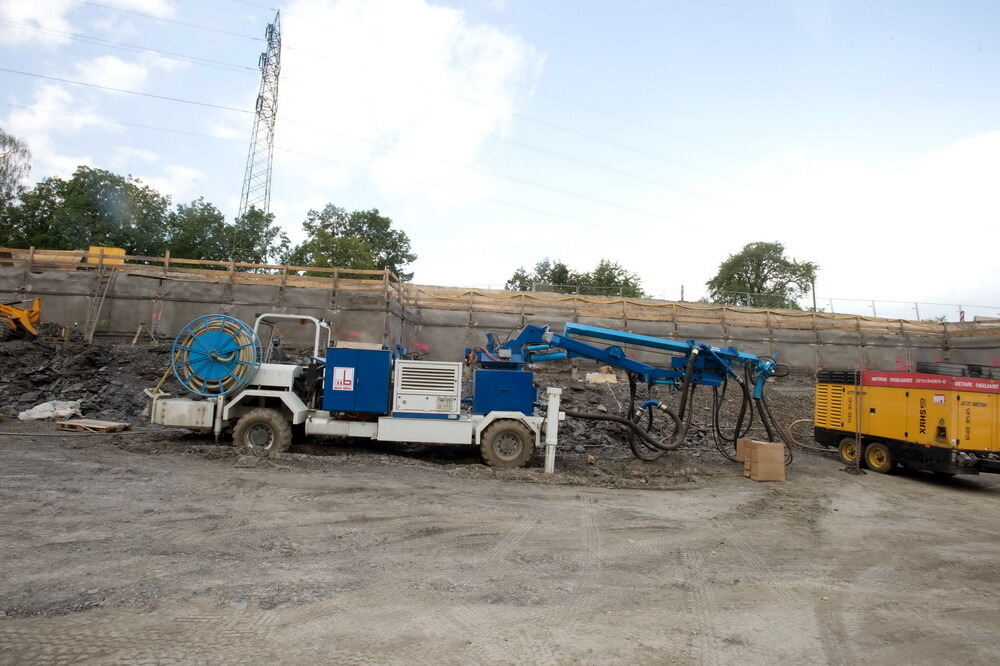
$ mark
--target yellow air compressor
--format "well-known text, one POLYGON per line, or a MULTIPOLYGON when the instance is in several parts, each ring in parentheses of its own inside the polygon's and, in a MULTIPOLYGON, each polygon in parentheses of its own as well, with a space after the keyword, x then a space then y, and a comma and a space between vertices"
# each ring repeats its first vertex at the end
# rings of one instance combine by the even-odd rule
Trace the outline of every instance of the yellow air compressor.
POLYGON ((873 471, 887 473, 898 464, 942 474, 1000 472, 1000 381, 994 379, 952 376, 915 372, 848 371, 820 370, 815 387, 814 434, 817 443, 838 448, 842 461, 853 466, 861 453, 863 464, 873 471))

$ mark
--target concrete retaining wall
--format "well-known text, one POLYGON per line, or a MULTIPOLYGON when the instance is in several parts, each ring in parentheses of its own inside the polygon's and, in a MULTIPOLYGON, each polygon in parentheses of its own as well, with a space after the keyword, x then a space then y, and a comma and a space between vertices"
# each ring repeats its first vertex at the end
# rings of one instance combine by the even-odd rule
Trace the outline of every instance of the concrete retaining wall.
MULTIPOLYGON (((691 339, 720 346, 735 346, 747 352, 773 356, 799 369, 867 367, 882 369, 905 369, 922 360, 1000 365, 1000 335, 990 334, 993 329, 963 329, 960 335, 949 334, 948 324, 940 326, 936 333, 913 335, 906 333, 872 333, 861 330, 801 329, 727 324, 724 312, 717 322, 651 321, 621 317, 595 317, 575 315, 571 305, 533 303, 530 312, 490 311, 481 303, 466 310, 403 303, 373 281, 371 288, 344 289, 233 283, 221 275, 219 281, 193 280, 130 271, 115 274, 99 317, 98 334, 133 335, 140 323, 152 324, 163 335, 172 337, 184 324, 202 314, 221 312, 251 322, 259 312, 304 313, 332 322, 336 338, 353 341, 399 343, 424 354, 425 359, 459 359, 465 347, 481 346, 489 330, 504 338, 517 332, 525 324, 552 325, 558 332, 566 320, 672 339, 691 339)), ((0 299, 7 301, 39 295, 43 302, 43 321, 82 326, 100 281, 96 271, 30 270, 25 266, 0 267, 0 299)), ((282 326, 285 341, 304 346, 312 342, 307 328, 293 323, 282 326)), ((654 358, 646 352, 636 352, 639 358, 654 358)))

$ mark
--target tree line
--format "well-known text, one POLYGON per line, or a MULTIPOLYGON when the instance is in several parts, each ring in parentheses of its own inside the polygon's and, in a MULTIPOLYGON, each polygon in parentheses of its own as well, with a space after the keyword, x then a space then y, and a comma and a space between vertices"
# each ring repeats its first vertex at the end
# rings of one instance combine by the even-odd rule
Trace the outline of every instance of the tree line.
MULTIPOLYGON (((179 204, 138 179, 87 166, 79 166, 70 178, 48 177, 27 188, 21 184, 29 172, 31 155, 27 144, 0 129, 0 246, 76 250, 90 245, 120 247, 131 255, 159 257, 168 250, 174 257, 217 261, 392 271, 404 281, 412 280, 413 273, 405 269, 416 260, 409 237, 376 209, 350 211, 332 204, 308 211, 302 223, 305 239, 294 246, 273 215, 254 208, 231 220, 203 197, 179 204)), ((753 242, 721 263, 715 276, 706 283, 710 297, 702 300, 723 304, 799 309, 798 300, 812 291, 818 269, 816 263, 788 258, 781 242, 753 242)), ((646 296, 639 276, 614 261, 602 258, 591 271, 578 271, 557 260, 543 259, 530 270, 518 267, 504 286, 508 290, 633 297, 646 296)))
POLYGON ((349 212, 332 204, 308 212, 303 225, 307 237, 295 246, 275 221, 274 215, 254 208, 230 220, 214 205, 201 197, 186 203, 176 203, 137 178, 87 166, 79 166, 70 178, 46 177, 28 189, 21 184, 30 169, 30 150, 23 142, 0 129, 0 247, 36 247, 60 250, 78 249, 91 245, 123 248, 129 255, 159 257, 168 250, 174 257, 225 262, 270 263, 379 270, 388 268, 405 281, 413 276, 404 269, 417 258, 411 251, 411 241, 405 232, 393 228, 392 220, 375 209, 349 212))

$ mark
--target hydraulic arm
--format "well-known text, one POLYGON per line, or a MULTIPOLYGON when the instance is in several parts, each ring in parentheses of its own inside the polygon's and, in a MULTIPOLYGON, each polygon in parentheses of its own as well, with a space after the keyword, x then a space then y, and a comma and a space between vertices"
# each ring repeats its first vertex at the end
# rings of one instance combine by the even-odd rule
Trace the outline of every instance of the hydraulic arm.
POLYGON ((696 387, 704 385, 713 389, 713 435, 720 451, 727 457, 733 457, 736 439, 746 434, 752 424, 754 404, 770 439, 783 432, 773 422, 763 394, 766 380, 782 371, 773 359, 743 352, 733 347, 722 348, 690 340, 679 341, 567 322, 562 334, 552 332, 546 327, 528 325, 514 338, 500 345, 492 334, 488 334, 486 347, 468 351, 485 368, 520 370, 526 365, 572 358, 585 358, 623 370, 629 378, 630 401, 628 414, 620 416, 566 411, 567 416, 618 422, 630 429, 629 442, 635 455, 643 459, 656 459, 665 451, 678 448, 686 437, 693 413, 692 405, 696 387), (719 417, 726 387, 730 379, 738 384, 742 393, 736 425, 729 437, 722 432, 719 417), (661 400, 647 400, 635 408, 636 386, 640 383, 677 389, 680 393, 677 409, 671 409, 661 400), (625 352, 622 345, 670 355, 668 364, 658 365, 636 359, 625 352), (673 422, 672 434, 662 439, 651 435, 654 410, 662 412, 673 422), (603 348, 579 338, 613 343, 603 348), (639 426, 645 416, 646 427, 639 426))

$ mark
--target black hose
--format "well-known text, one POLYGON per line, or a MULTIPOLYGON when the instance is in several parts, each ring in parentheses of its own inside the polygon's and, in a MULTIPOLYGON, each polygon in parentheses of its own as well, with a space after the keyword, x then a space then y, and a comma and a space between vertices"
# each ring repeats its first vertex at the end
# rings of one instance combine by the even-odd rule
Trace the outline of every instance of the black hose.
POLYGON ((680 410, 678 416, 682 419, 684 418, 687 405, 687 400, 694 368, 698 354, 698 348, 692 348, 685 369, 682 392, 680 400, 680 410))
MULTIPOLYGON (((579 412, 572 410, 562 410, 568 417, 590 420, 608 421, 621 424, 629 428, 640 438, 653 447, 663 451, 672 451, 680 447, 683 442, 683 438, 678 438, 676 432, 670 443, 663 444, 649 434, 633 421, 621 416, 611 414, 579 412)), ((677 432, 681 432, 681 422, 672 410, 666 409, 666 413, 673 419, 678 428, 677 432)))
MULTIPOLYGON (((648 462, 658 459, 665 454, 665 450, 655 449, 649 446, 636 437, 636 431, 633 429, 629 429, 627 438, 629 447, 634 456, 639 459, 648 462)), ((628 372, 627 376, 629 380, 630 393, 630 397, 628 414, 635 414, 635 400, 637 384, 635 373, 628 372)), ((652 415, 650 411, 650 422, 647 427, 647 431, 651 429, 652 415)), ((638 418, 634 420, 637 422, 638 418)))
POLYGON ((738 418, 731 438, 723 434, 719 420, 726 389, 728 385, 728 376, 724 383, 721 397, 718 387, 713 387, 713 413, 712 417, 713 437, 717 449, 721 455, 731 461, 736 461, 735 454, 735 444, 738 439, 748 434, 754 422, 753 409, 750 409, 750 418, 746 423, 746 427, 743 426, 747 411, 751 403, 751 396, 746 383, 737 376, 736 380, 741 389, 742 397, 738 418), (733 444, 733 452, 729 451, 725 444, 733 444))
POLYGON ((786 466, 790 465, 793 459, 792 447, 791 447, 784 430, 777 423, 771 413, 769 405, 765 397, 761 397, 760 402, 763 406, 765 412, 779 434, 780 438, 784 444, 785 448, 785 464, 786 466))

